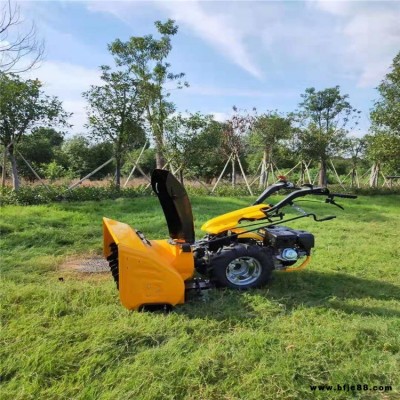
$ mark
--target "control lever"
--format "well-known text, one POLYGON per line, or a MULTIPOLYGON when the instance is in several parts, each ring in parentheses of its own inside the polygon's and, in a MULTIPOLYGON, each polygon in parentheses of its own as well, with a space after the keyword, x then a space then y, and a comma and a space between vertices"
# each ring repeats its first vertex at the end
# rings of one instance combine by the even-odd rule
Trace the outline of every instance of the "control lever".
POLYGON ((312 216, 314 220, 314 221, 319 222, 327 221, 333 219, 337 217, 335 216, 330 216, 324 217, 319 219, 315 214, 311 213, 306 216, 312 216))
POLYGON ((343 210, 344 210, 344 207, 335 202, 333 198, 330 197, 326 199, 325 202, 326 203, 328 203, 334 205, 343 210))
POLYGON ((331 215, 333 216, 329 216, 319 219, 314 219, 318 222, 327 221, 333 219, 337 218, 336 217, 336 216, 331 215))

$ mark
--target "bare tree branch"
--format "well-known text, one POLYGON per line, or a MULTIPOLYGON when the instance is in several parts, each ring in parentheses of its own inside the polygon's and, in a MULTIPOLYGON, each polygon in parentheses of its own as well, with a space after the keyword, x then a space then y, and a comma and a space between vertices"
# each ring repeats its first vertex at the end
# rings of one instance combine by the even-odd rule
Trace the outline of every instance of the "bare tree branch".
POLYGON ((18 27, 24 25, 24 21, 21 17, 19 5, 12 5, 11 0, 8 0, 3 6, 0 11, 2 16, 0 20, 0 72, 7 73, 19 73, 27 71, 37 66, 44 56, 44 41, 39 39, 36 27, 33 21, 29 30, 25 31, 23 29, 19 32, 18 27))

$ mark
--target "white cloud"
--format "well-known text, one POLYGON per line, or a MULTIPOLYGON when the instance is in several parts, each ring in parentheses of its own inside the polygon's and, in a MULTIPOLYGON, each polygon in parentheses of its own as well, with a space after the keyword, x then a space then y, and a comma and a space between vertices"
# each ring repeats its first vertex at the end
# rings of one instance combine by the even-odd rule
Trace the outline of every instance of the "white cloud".
POLYGON ((210 112, 209 114, 213 115, 214 119, 219 122, 226 122, 232 115, 232 113, 222 112, 210 112))
POLYGON ((192 94, 208 96, 221 96, 244 97, 249 97, 253 98, 258 97, 291 97, 298 96, 298 93, 294 91, 288 91, 282 90, 278 91, 264 90, 251 90, 231 88, 226 88, 213 86, 199 85, 192 85, 184 91, 192 94))
POLYGON ((400 48, 400 3, 392 1, 386 2, 351 2, 339 1, 335 2, 320 0, 311 2, 315 7, 336 17, 341 41, 343 45, 342 59, 344 65, 343 69, 351 69, 356 77, 358 87, 375 87, 388 71, 390 65, 396 53, 400 48))
POLYGON ((200 2, 195 1, 189 2, 181 2, 177 3, 165 2, 156 3, 160 6, 168 10, 172 18, 194 32, 198 36, 205 40, 208 44, 215 48, 240 67, 254 76, 258 78, 262 78, 262 72, 258 66, 253 62, 245 44, 245 32, 241 29, 241 25, 233 24, 228 17, 228 13, 206 12, 200 2))
POLYGON ((38 78, 43 84, 43 89, 46 94, 56 96, 63 102, 64 110, 75 113, 69 121, 73 126, 72 133, 80 133, 85 131, 84 124, 86 120, 85 108, 86 104, 82 97, 82 92, 88 90, 91 85, 98 85, 101 83, 99 70, 92 69, 81 66, 68 63, 51 61, 46 61, 41 64, 39 68, 24 74, 25 78, 38 78))
MULTIPOLYGON (((192 1, 174 1, 146 2, 147 5, 151 4, 162 10, 184 27, 202 39, 235 64, 255 77, 260 79, 263 75, 261 70, 252 59, 250 54, 246 45, 246 39, 249 27, 254 28, 250 23, 245 26, 235 18, 231 19, 232 15, 225 10, 221 11, 210 10, 206 11, 204 4, 199 1, 194 0, 192 1)), ((145 12, 142 2, 110 2, 98 1, 92 2, 88 1, 87 6, 88 10, 94 12, 105 12, 113 15, 128 24, 133 24, 131 17, 134 15, 145 12)))

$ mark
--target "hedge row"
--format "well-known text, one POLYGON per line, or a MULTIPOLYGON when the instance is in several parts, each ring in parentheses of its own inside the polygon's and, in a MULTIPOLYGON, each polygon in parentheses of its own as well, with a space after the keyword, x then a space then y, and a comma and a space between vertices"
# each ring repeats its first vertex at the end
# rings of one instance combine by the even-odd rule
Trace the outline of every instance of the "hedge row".
POLYGON ((46 187, 42 186, 27 186, 21 187, 17 192, 9 188, 3 188, 0 193, 0 200, 2 205, 30 205, 45 204, 53 202, 66 201, 96 201, 108 199, 115 199, 120 197, 133 198, 145 195, 149 195, 152 189, 146 189, 144 185, 133 188, 124 188, 118 189, 113 185, 102 187, 93 187, 83 186, 68 190, 66 186, 50 185, 46 187))
MULTIPOLYGON (((7 187, 0 190, 0 201, 1 205, 31 205, 44 204, 61 201, 95 201, 120 198, 135 198, 135 197, 152 195, 152 190, 143 185, 136 187, 122 188, 118 189, 113 185, 103 187, 93 186, 94 187, 83 186, 68 190, 66 186, 52 185, 47 187, 41 186, 25 186, 20 188, 17 192, 7 187)), ((369 188, 351 189, 345 190, 337 185, 328 186, 331 192, 350 193, 365 195, 400 194, 400 188, 369 188)), ((238 185, 234 188, 229 185, 225 184, 217 187, 213 194, 214 196, 228 197, 249 196, 249 193, 245 185, 238 185)), ((188 185, 187 189, 189 196, 203 196, 210 195, 210 191, 203 187, 195 187, 188 185)), ((253 192, 254 196, 258 196, 263 190, 253 187, 253 192)))

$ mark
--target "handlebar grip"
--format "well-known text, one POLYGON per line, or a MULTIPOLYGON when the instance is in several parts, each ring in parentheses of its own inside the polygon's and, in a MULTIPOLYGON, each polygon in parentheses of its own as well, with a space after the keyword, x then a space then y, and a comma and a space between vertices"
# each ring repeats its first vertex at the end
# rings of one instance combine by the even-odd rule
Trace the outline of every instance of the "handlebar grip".
POLYGON ((319 221, 326 221, 331 220, 336 218, 336 216, 329 216, 319 219, 319 221))
POLYGON ((341 198, 346 198, 355 199, 359 196, 355 195, 347 194, 336 193, 332 193, 329 195, 341 198))

